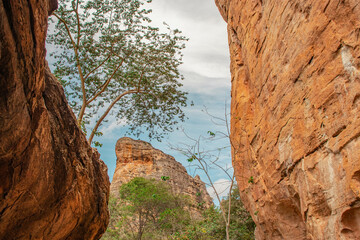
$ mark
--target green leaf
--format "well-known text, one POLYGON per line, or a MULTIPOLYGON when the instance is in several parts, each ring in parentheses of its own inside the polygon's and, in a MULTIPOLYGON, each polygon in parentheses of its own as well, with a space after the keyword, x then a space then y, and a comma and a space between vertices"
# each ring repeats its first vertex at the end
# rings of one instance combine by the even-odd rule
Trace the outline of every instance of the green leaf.
POLYGON ((206 132, 212 137, 216 136, 215 135, 215 133, 211 131, 206 132))
POLYGON ((170 179, 170 177, 168 176, 161 176, 161 180, 166 181, 170 179))

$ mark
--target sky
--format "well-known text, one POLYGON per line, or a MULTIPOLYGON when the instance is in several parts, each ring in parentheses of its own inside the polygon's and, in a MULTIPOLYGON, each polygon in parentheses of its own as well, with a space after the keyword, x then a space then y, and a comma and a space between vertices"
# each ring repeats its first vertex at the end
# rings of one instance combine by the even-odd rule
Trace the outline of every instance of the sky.
MULTIPOLYGON (((170 133, 161 143, 152 139, 151 144, 156 148, 175 157, 175 159, 185 166, 190 174, 198 174, 204 182, 208 182, 204 174, 199 171, 195 171, 194 167, 188 167, 187 158, 177 151, 172 149, 169 145, 176 146, 191 142, 182 131, 194 138, 208 135, 208 131, 217 132, 226 132, 226 127, 217 125, 208 114, 204 112, 205 107, 210 114, 225 119, 225 111, 229 112, 231 78, 229 67, 230 62, 226 26, 213 0, 154 0, 146 6, 153 10, 150 16, 154 26, 160 27, 164 21, 173 29, 178 28, 189 39, 184 50, 183 65, 179 68, 185 78, 183 82, 184 90, 189 93, 188 97, 195 105, 184 110, 188 118, 185 123, 180 123, 181 130, 170 133)), ((102 159, 108 167, 108 173, 111 182, 116 166, 115 144, 118 139, 125 136, 125 127, 110 116, 107 123, 99 130, 105 134, 98 140, 104 145, 99 150, 102 159)), ((224 189, 228 186, 227 176, 217 169, 210 170, 212 180, 224 197, 224 189)), ((221 140, 203 142, 204 150, 211 150, 228 145, 227 139, 219 139, 221 140)), ((230 149, 224 149, 220 155, 220 163, 226 167, 231 166, 230 149)), ((150 141, 146 136, 140 136, 141 140, 150 141)), ((209 193, 213 196, 213 191, 209 189, 209 193)))

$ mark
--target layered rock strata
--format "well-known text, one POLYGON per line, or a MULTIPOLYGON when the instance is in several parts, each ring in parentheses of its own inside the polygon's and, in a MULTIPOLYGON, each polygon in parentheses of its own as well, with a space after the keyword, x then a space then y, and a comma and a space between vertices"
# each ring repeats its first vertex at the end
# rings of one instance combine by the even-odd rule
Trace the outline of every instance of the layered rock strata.
POLYGON ((360 5, 358 0, 292 0, 215 0, 223 17, 228 24, 228 34, 231 58, 232 87, 231 118, 231 137, 234 145, 233 154, 233 163, 242 199, 257 225, 256 239, 360 239, 360 58, 360 5))
POLYGON ((57 2, 53 0, 22 1, 4 0, 0 2, 0 190, 0 239, 8 240, 19 239, 98 239, 106 229, 109 216, 107 206, 109 190, 109 183, 106 166, 99 158, 98 152, 90 147, 84 135, 77 125, 74 115, 68 105, 62 88, 50 72, 45 61, 45 40, 47 28, 48 15, 56 8, 57 2))
POLYGON ((142 177, 150 179, 155 179, 161 181, 161 177, 170 177, 166 181, 170 184, 172 191, 176 194, 183 194, 189 196, 193 205, 192 212, 196 215, 198 212, 197 208, 208 208, 213 204, 212 200, 207 191, 204 182, 201 181, 199 175, 194 178, 189 175, 184 167, 171 156, 166 154, 159 150, 152 147, 151 144, 140 140, 134 140, 127 137, 119 139, 116 144, 115 150, 117 158, 115 171, 111 185, 111 193, 118 197, 119 187, 124 183, 128 182, 135 177, 142 177))

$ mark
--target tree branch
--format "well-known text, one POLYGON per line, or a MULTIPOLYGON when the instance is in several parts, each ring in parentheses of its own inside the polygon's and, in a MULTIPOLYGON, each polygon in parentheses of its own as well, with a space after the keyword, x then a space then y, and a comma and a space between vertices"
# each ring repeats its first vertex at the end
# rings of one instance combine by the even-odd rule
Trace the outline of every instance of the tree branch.
POLYGON ((72 36, 69 28, 65 20, 63 19, 58 15, 54 12, 53 14, 57 19, 63 23, 70 38, 70 40, 75 50, 76 46, 75 42, 72 36))
POLYGON ((226 227, 227 239, 229 239, 229 232, 231 212, 231 195, 234 182, 235 176, 234 172, 233 174, 230 187, 228 197, 229 195, 228 204, 228 221, 226 223, 226 227))
MULTIPOLYGON (((78 45, 80 44, 76 44, 72 36, 69 28, 65 20, 63 19, 55 13, 52 14, 60 20, 64 25, 68 34, 74 49, 75 57, 78 70, 81 82, 82 95, 82 102, 83 102, 79 115, 77 119, 79 127, 80 125, 81 127, 82 118, 83 118, 86 106, 86 99, 85 80, 82 71, 81 67, 80 62, 78 51, 78 45)), ((78 41, 79 39, 79 34, 78 36, 78 41)), ((79 26, 78 27, 78 32, 79 30, 79 26)), ((79 25, 79 21, 78 24, 79 25)))
POLYGON ((146 69, 147 65, 146 65, 141 74, 139 78, 138 85, 137 89, 140 90, 141 82, 142 79, 146 69))
POLYGON ((222 215, 223 218, 225 223, 227 224, 227 220, 223 206, 222 207, 220 197, 217 191, 213 182, 212 181, 208 171, 206 169, 201 160, 194 154, 193 157, 198 161, 201 166, 201 167, 204 171, 208 179, 210 184, 213 189, 217 199, 219 202, 220 207, 222 215))
POLYGON ((101 87, 100 91, 99 91, 92 96, 86 103, 86 105, 90 104, 93 101, 102 93, 105 91, 110 82, 117 71, 122 65, 124 61, 124 57, 119 64, 113 72, 112 74, 105 82, 101 87))
POLYGON ((92 141, 94 136, 97 131, 98 128, 102 122, 108 114, 113 107, 120 99, 126 95, 134 93, 138 93, 141 92, 136 89, 132 89, 125 92, 124 92, 117 97, 109 106, 104 113, 97 122, 94 128, 91 133, 90 138, 89 136, 88 142, 91 144, 92 141))
POLYGON ((111 55, 110 54, 107 58, 96 67, 88 73, 87 74, 85 77, 85 81, 90 75, 91 74, 101 67, 106 61, 110 59, 111 55))
POLYGON ((81 32, 80 20, 78 10, 79 0, 77 0, 76 2, 76 6, 77 7, 73 6, 73 9, 76 15, 77 23, 77 30, 78 28, 77 35, 77 46, 79 47, 80 42, 81 32))

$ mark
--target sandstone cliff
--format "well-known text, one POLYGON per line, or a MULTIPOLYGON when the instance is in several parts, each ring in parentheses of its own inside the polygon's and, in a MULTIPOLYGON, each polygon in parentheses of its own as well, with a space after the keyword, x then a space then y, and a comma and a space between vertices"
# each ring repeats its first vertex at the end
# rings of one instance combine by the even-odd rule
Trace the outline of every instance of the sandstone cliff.
POLYGON ((144 177, 144 178, 160 180, 162 176, 167 176, 171 178, 168 181, 171 186, 171 189, 177 194, 181 193, 189 196, 193 204, 193 212, 196 213, 199 206, 203 208, 208 208, 213 204, 212 200, 207 191, 204 182, 202 182, 198 175, 194 178, 187 174, 187 172, 185 168, 171 156, 166 154, 159 150, 152 147, 151 144, 140 140, 135 140, 125 137, 117 141, 115 150, 117 158, 115 171, 111 185, 111 193, 117 196, 118 192, 120 186, 135 177, 144 177))
POLYGON ((256 239, 360 239, 360 48, 360 5, 358 0, 292 0, 216 0, 219 10, 227 23, 231 58, 232 87, 231 118, 231 137, 235 147, 233 154, 233 163, 242 199, 257 225, 256 239))
POLYGON ((50 72, 45 61, 45 41, 47 26, 48 14, 56 8, 57 2, 53 0, 22 1, 4 0, 0 2, 0 190, 0 239, 8 240, 19 239, 98 239, 106 229, 109 216, 107 208, 109 185, 106 166, 99 158, 99 154, 89 146, 84 135, 77 126, 74 116, 66 101, 62 88, 50 72))

